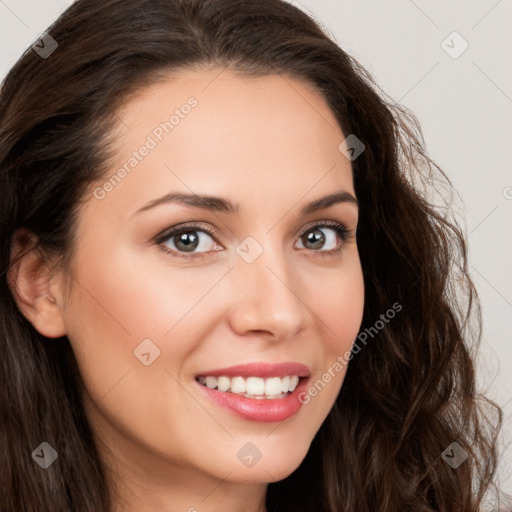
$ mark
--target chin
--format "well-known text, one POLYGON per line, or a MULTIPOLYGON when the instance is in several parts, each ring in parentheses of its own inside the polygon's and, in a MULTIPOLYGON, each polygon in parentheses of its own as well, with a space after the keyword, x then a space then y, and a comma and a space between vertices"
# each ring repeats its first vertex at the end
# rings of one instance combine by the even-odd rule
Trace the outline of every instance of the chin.
POLYGON ((284 479, 291 475, 300 465, 304 458, 306 453, 301 456, 297 454, 296 448, 290 450, 289 456, 285 457, 280 457, 274 453, 273 456, 265 458, 264 456, 256 463, 251 467, 238 467, 230 476, 230 480, 242 483, 267 483, 276 482, 284 479))

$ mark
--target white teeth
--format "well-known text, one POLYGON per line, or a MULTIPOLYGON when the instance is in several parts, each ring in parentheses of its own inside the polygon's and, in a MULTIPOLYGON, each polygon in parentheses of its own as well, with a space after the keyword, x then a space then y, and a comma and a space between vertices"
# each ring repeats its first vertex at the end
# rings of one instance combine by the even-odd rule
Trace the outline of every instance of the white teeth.
POLYGON ((220 376, 217 380, 218 387, 219 391, 225 392, 229 390, 231 385, 231 381, 228 377, 220 376))
POLYGON ((299 380, 298 376, 294 375, 292 376, 263 378, 257 377, 250 377, 246 378, 238 376, 231 378, 224 376, 215 377, 213 376, 199 376, 197 380, 202 384, 211 389, 217 388, 219 391, 235 393, 250 398, 261 399, 268 398, 272 399, 285 397, 288 392, 293 392, 297 387, 299 380))
POLYGON ((265 380, 264 391, 266 395, 276 395, 281 393, 282 389, 282 385, 281 378, 277 377, 273 377, 275 378, 269 378, 265 380))
POLYGON ((212 376, 207 376, 206 379, 206 386, 212 389, 217 387, 217 378, 212 376))
POLYGON ((247 391, 247 387, 245 379, 241 377, 235 377, 231 379, 231 392, 234 393, 244 393, 247 391))
POLYGON ((265 392, 265 380, 261 378, 255 377, 248 377, 246 383, 247 381, 247 394, 254 395, 263 395, 265 392))

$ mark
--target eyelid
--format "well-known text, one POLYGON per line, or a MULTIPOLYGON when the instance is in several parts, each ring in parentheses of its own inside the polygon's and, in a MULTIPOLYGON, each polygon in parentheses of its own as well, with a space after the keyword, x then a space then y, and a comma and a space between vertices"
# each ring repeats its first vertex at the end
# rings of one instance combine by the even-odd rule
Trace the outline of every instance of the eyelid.
MULTIPOLYGON (((194 230, 203 231, 209 234, 218 238, 221 238, 220 232, 215 228, 212 225, 206 226, 191 220, 191 222, 186 222, 175 225, 170 228, 166 228, 165 230, 154 237, 154 241, 159 244, 166 240, 170 238, 171 234, 182 231, 190 230, 194 230)), ((216 240, 219 244, 219 240, 216 240)))
POLYGON ((321 220, 316 220, 309 223, 298 231, 298 237, 303 236, 303 234, 314 227, 336 227, 343 228, 346 232, 348 237, 350 231, 344 222, 338 221, 331 219, 319 219, 321 220))

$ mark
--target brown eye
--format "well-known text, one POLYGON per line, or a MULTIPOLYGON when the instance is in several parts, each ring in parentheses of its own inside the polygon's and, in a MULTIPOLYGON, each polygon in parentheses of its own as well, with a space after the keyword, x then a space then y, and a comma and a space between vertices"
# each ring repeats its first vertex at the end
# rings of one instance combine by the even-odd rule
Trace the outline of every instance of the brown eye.
POLYGON ((198 247, 199 243, 199 238, 196 233, 197 232, 191 231, 187 231, 180 234, 176 235, 172 238, 173 242, 178 250, 182 250, 186 252, 192 252, 198 247))
POLYGON ((326 240, 326 236, 321 229, 317 228, 318 229, 308 231, 307 233, 302 236, 302 240, 306 248, 315 249, 321 249, 324 244, 326 240))
POLYGON ((344 241, 345 241, 348 236, 348 230, 340 223, 334 222, 336 223, 325 223, 314 226, 303 232, 299 239, 302 244, 302 248, 321 253, 334 254, 340 251, 344 241), (337 240, 339 237, 340 243, 337 240))
POLYGON ((193 225, 187 225, 174 228, 161 236, 156 242, 161 245, 170 253, 174 256, 182 256, 187 258, 200 257, 204 256, 208 252, 213 251, 217 245, 212 233, 206 228, 193 225))

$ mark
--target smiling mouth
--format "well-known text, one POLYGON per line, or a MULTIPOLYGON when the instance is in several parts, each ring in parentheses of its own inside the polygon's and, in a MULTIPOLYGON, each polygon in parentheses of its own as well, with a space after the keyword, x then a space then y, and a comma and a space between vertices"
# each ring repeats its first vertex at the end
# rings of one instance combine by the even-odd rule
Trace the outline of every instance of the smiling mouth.
POLYGON ((296 375, 290 375, 282 377, 268 377, 270 378, 236 376, 234 377, 200 375, 195 378, 200 384, 211 389, 234 394, 253 399, 280 399, 284 398, 293 392, 302 378, 296 375))

